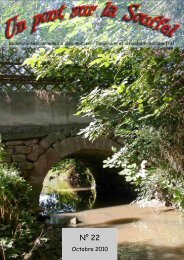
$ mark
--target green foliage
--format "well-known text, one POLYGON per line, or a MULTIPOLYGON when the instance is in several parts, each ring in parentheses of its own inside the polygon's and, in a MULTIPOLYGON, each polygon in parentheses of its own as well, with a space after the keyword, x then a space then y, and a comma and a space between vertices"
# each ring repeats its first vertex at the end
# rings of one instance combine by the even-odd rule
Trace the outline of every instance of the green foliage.
MULTIPOLYGON (((22 33, 15 36, 11 41, 12 43, 14 39, 25 46, 27 42, 36 47, 37 44, 42 46, 45 41, 48 45, 57 44, 62 45, 90 44, 94 46, 100 44, 104 47, 104 44, 118 43, 123 44, 129 42, 163 42, 167 41, 167 38, 161 34, 153 30, 148 30, 143 26, 130 22, 126 22, 122 21, 122 17, 127 13, 127 8, 131 3, 141 3, 137 0, 132 1, 128 0, 124 1, 116 0, 115 4, 119 7, 117 17, 113 19, 106 17, 100 17, 106 5, 105 0, 89 1, 87 4, 84 0, 80 1, 72 1, 66 0, 67 9, 64 12, 65 18, 62 22, 59 19, 54 22, 44 23, 40 25, 36 34, 30 34, 30 30, 32 26, 33 21, 32 17, 39 13, 43 13, 49 10, 58 9, 61 5, 53 1, 45 0, 41 2, 37 0, 30 1, 24 0, 8 1, 2 0, 0 1, 1 7, 0 14, 2 27, 0 33, 0 38, 2 45, 7 46, 9 45, 9 40, 5 39, 5 23, 10 17, 14 17, 16 14, 20 14, 20 19, 26 19, 27 23, 28 29, 22 33), (71 10, 73 6, 86 5, 86 4, 93 5, 98 5, 98 8, 92 16, 88 17, 75 17, 74 19, 70 19, 71 10)), ((167 0, 157 3, 153 0, 148 1, 143 1, 141 11, 147 13, 152 16, 161 15, 166 15, 174 22, 182 23, 183 17, 183 0, 177 0, 169 1, 169 9, 167 0)), ((178 46, 182 46, 183 41, 182 34, 182 30, 179 30, 174 40, 178 46)))
POLYGON ((94 48, 80 47, 62 47, 55 50, 51 50, 47 51, 41 48, 38 53, 33 54, 31 58, 26 59, 24 63, 32 68, 36 74, 38 79, 41 78, 46 78, 53 79, 58 81, 58 86, 52 90, 58 91, 62 90, 67 91, 71 91, 77 93, 88 92, 96 86, 103 87, 101 88, 109 87, 113 81, 114 75, 113 65, 108 62, 109 59, 113 60, 113 52, 111 58, 111 52, 107 58, 108 52, 102 48, 92 49, 94 48), (100 74, 99 71, 99 63, 103 63, 100 66, 100 74))
POLYGON ((3 165, 5 166, 0 166, 0 181, 1 185, 0 194, 0 207, 1 211, 0 218, 0 222, 3 224, 10 225, 12 231, 16 231, 15 230, 19 222, 19 220, 22 216, 22 213, 25 213, 26 211, 30 206, 29 196, 31 190, 30 186, 26 183, 26 181, 21 178, 18 173, 14 168, 8 168, 10 167, 3 165))
POLYGON ((79 106, 78 115, 87 116, 93 119, 89 126, 81 130, 81 134, 86 138, 93 140, 102 135, 110 135, 116 137, 121 136, 124 140, 124 148, 119 152, 117 151, 113 157, 106 162, 106 166, 122 168, 122 174, 126 175, 127 180, 137 185, 140 192, 140 196, 154 197, 156 193, 160 193, 160 199, 169 200, 176 206, 182 207, 183 203, 183 190, 182 190, 184 171, 182 158, 183 158, 183 138, 184 118, 183 103, 184 89, 183 85, 184 79, 183 75, 184 67, 182 50, 176 49, 139 49, 117 48, 106 49, 98 48, 94 49, 90 48, 81 48, 74 47, 70 48, 62 48, 48 52, 43 50, 32 58, 27 60, 26 63, 32 66, 38 76, 45 77, 54 77, 63 82, 62 88, 80 93, 81 97, 79 106), (140 171, 142 161, 148 161, 148 168, 144 171, 148 174, 142 176, 140 171))
POLYGON ((63 160, 62 160, 58 163, 53 166, 52 169, 54 171, 66 171, 70 169, 71 168, 75 167, 77 165, 77 161, 73 159, 65 159, 63 160))
POLYGON ((85 167, 85 165, 81 162, 75 159, 65 159, 63 160, 54 166, 53 166, 52 170, 53 174, 55 172, 59 172, 57 173, 61 174, 68 171, 70 172, 70 175, 68 177, 68 181, 69 181, 71 185, 75 186, 75 183, 81 187, 89 187, 93 186, 94 182, 95 182, 91 172, 89 168, 85 167))
POLYGON ((116 78, 120 76, 122 80, 121 84, 113 84, 109 89, 103 89, 97 88, 87 95, 81 98, 80 109, 79 114, 85 115, 94 118, 93 122, 86 128, 81 131, 81 134, 93 140, 100 135, 109 135, 109 132, 115 136, 124 137, 124 148, 118 152, 110 159, 106 162, 106 166, 122 168, 121 174, 126 175, 126 180, 137 185, 140 197, 149 199, 156 197, 162 200, 169 201, 173 204, 181 208, 183 204, 183 183, 184 171, 182 158, 183 154, 183 135, 182 130, 184 126, 183 109, 183 96, 184 92, 183 83, 183 55, 181 51, 176 49, 168 51, 143 49, 134 51, 122 57, 120 61, 115 61, 119 69, 116 78), (143 174, 141 170, 141 164, 144 160, 148 161, 149 168, 143 174), (177 189, 177 195, 174 194, 177 189), (125 76, 122 78, 123 72, 125 76))
MULTIPOLYGON (((80 107, 80 113, 87 116, 91 116, 95 119, 91 128, 91 135, 94 128, 94 136, 98 127, 104 132, 112 130, 117 135, 123 135, 124 133, 140 127, 146 125, 160 126, 160 124, 168 126, 174 124, 176 120, 180 121, 179 114, 175 113, 174 109, 182 109, 181 103, 184 92, 183 83, 183 56, 182 52, 176 49, 170 51, 143 49, 139 50, 130 50, 125 54, 118 53, 120 57, 113 61, 116 65, 116 70, 114 70, 114 80, 109 88, 105 89, 97 88, 87 95, 81 98, 80 107)), ((85 133, 89 133, 88 129, 85 133)))
POLYGON ((155 131, 155 129, 146 128, 138 131, 136 131, 136 138, 131 138, 126 142, 126 146, 118 151, 110 158, 104 161, 104 167, 114 167, 122 169, 120 174, 125 176, 127 182, 134 184, 137 188, 138 194, 138 199, 147 199, 149 200, 155 198, 165 202, 169 205, 174 205, 178 208, 183 209, 184 196, 183 191, 184 176, 183 161, 176 145, 173 150, 172 144, 168 140, 168 135, 162 130, 155 131))
MULTIPOLYGON (((26 212, 30 207, 30 201, 29 197, 30 197, 31 188, 26 182, 23 178, 20 177, 18 171, 13 167, 11 167, 2 162, 3 158, 0 163, 0 222, 1 224, 9 226, 9 232, 14 233, 22 217, 27 215, 26 212)), ((3 151, 1 146, 1 148, 1 158, 3 151)))
POLYGON ((57 212, 62 210, 66 211, 67 210, 80 210, 92 207, 95 201, 96 197, 96 190, 91 188, 95 186, 95 181, 93 176, 89 168, 85 167, 83 163, 75 159, 65 159, 60 162, 54 166, 52 168, 48 173, 44 181, 42 193, 44 197, 45 194, 49 196, 41 202, 41 206, 47 210, 45 211, 52 212, 57 212), (84 188, 85 191, 81 192, 80 188, 84 188))
MULTIPOLYGON (((0 207, 0 259, 23 259, 27 252, 29 253, 35 250, 36 245, 35 244, 36 239, 38 238, 41 232, 42 226, 38 227, 38 226, 31 212, 31 188, 24 179, 20 176, 18 171, 13 167, 11 167, 3 163, 3 155, 4 151, 2 146, 0 146, 0 207)), ((40 239, 40 246, 43 242, 41 236, 40 239)))

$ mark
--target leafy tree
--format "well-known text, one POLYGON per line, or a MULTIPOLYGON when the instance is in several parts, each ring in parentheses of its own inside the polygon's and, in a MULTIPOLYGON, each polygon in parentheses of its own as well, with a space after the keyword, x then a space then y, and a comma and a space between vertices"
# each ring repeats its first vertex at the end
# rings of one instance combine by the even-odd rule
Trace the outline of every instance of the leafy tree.
POLYGON ((123 174, 127 175, 127 180, 133 182, 138 185, 141 194, 150 198, 154 197, 158 192, 160 198, 176 204, 180 207, 183 207, 183 188, 179 183, 183 183, 183 119, 183 96, 184 92, 183 83, 183 52, 178 49, 127 49, 119 48, 105 49, 99 48, 93 49, 71 47, 73 48, 61 48, 47 52, 42 50, 26 61, 26 64, 31 65, 38 77, 54 77, 62 81, 61 89, 80 92, 82 96, 80 102, 78 114, 85 116, 89 116, 94 119, 89 126, 81 131, 84 136, 92 140, 96 138, 100 135, 114 135, 115 138, 119 136, 124 137, 124 148, 120 151, 116 151, 113 157, 108 159, 105 163, 107 167, 117 167, 121 166, 123 174), (145 171, 147 175, 140 177, 141 166, 144 159, 146 162, 145 171))
MULTIPOLYGON (((51 45, 55 43, 67 45, 84 44, 108 44, 116 42, 122 43, 128 41, 154 41, 167 41, 170 39, 165 37, 160 33, 158 33, 153 30, 147 30, 144 26, 136 24, 132 22, 128 23, 122 21, 122 17, 127 13, 127 8, 130 4, 141 3, 137 0, 131 1, 130 0, 122 1, 119 0, 112 2, 118 6, 119 8, 117 17, 113 19, 108 17, 100 17, 106 5, 105 0, 89 1, 87 4, 84 0, 80 1, 75 0, 71 1, 66 0, 65 3, 68 6, 64 12, 66 18, 62 21, 58 19, 54 22, 44 23, 39 25, 39 29, 35 34, 31 34, 33 16, 39 13, 43 13, 46 11, 60 8, 61 2, 57 1, 41 0, 35 0, 31 1, 25 0, 12 0, 8 3, 4 0, 0 0, 1 8, 0 12, 1 20, 0 43, 5 46, 9 44, 9 40, 6 40, 5 35, 5 22, 12 17, 18 14, 20 15, 20 19, 26 19, 28 27, 26 31, 21 34, 16 35, 15 40, 24 45, 24 42, 35 43, 30 46, 36 47, 38 43, 42 45, 45 41, 51 45), (70 19, 70 15, 72 12, 72 7, 86 4, 93 5, 99 5, 97 10, 91 17, 75 17, 74 19, 70 19)), ((183 0, 163 0, 156 4, 154 0, 150 0, 148 1, 142 1, 141 13, 142 11, 152 16, 164 15, 170 18, 174 22, 182 23, 183 19, 183 0)), ((181 29, 177 34, 175 40, 180 47, 183 43, 182 33, 181 29)), ((13 42, 14 38, 10 41, 13 42)))
POLYGON ((110 65, 109 61, 114 59, 113 55, 118 55, 115 53, 110 53, 102 48, 72 47, 62 47, 55 50, 51 50, 47 51, 45 49, 41 49, 30 58, 26 59, 24 63, 25 65, 29 65, 37 75, 37 79, 44 78, 52 79, 58 81, 58 86, 51 90, 59 91, 62 90, 66 91, 70 91, 84 93, 88 92, 98 86, 101 88, 106 88, 110 87, 114 80, 114 72, 116 68, 112 62, 110 65))
POLYGON ((93 117, 94 121, 85 129, 81 131, 85 136, 93 140, 101 134, 106 134, 113 133, 115 137, 118 136, 124 137, 124 148, 118 152, 111 158, 105 161, 106 166, 111 167, 113 166, 122 168, 121 174, 125 175, 128 181, 132 182, 138 186, 139 193, 141 198, 146 197, 150 199, 155 197, 165 200, 167 204, 174 204, 181 208, 184 208, 184 198, 183 181, 184 179, 183 156, 183 99, 184 90, 183 85, 183 52, 177 49, 169 51, 142 49, 129 52, 129 55, 123 56, 121 62, 112 61, 119 65, 118 75, 122 75, 122 71, 126 73, 121 84, 115 84, 109 88, 104 90, 97 88, 81 99, 80 109, 79 114, 81 114, 93 117), (146 161, 146 164, 142 170, 142 161, 146 161))

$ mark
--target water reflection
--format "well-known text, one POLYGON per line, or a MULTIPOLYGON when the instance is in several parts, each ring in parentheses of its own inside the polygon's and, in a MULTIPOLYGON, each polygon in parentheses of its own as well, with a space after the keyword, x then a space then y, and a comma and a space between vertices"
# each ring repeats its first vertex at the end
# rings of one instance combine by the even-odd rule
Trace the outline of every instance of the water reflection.
POLYGON ((96 200, 96 190, 93 188, 75 188, 71 189, 60 189, 59 193, 55 193, 47 194, 41 193, 40 198, 40 206, 45 209, 45 212, 50 213, 57 213, 72 212, 79 211, 92 208, 96 200))
POLYGON ((175 247, 155 246, 143 243, 123 243, 125 244, 120 244, 118 248, 118 260, 183 260, 184 258, 184 244, 179 247, 175 247))
POLYGON ((106 192, 104 197, 102 192, 97 193, 101 195, 97 197, 95 188, 74 188, 70 186, 61 187, 57 188, 57 192, 48 192, 47 188, 40 196, 40 205, 45 208, 45 212, 52 213, 49 223, 54 224, 59 224, 63 226, 71 226, 71 220, 76 219, 76 227, 113 227, 118 229, 118 260, 184 260, 184 218, 182 214, 173 210, 172 208, 166 208, 156 202, 141 208, 135 204, 130 205, 126 199, 120 196, 116 197, 113 197, 114 190, 109 191, 108 197, 106 192))
POLYGON ((149 207, 141 208, 135 204, 130 205, 110 206, 108 207, 82 211, 71 214, 57 214, 52 217, 58 219, 71 216, 77 218, 82 222, 77 224, 77 227, 113 227, 118 229, 118 260, 184 260, 184 219, 183 214, 173 210, 172 208, 158 207, 149 207))

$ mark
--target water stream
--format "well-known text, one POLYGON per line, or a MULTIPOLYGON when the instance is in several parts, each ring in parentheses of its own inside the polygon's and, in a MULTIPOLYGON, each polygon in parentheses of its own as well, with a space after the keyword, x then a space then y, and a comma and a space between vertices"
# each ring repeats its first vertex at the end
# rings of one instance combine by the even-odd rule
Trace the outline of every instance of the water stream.
MULTIPOLYGON (((71 189, 72 196, 68 196, 66 200, 66 191, 60 192, 60 194, 50 195, 55 201, 58 206, 54 213, 53 208, 50 222, 57 224, 68 218, 73 218, 75 217, 81 221, 75 227, 113 227, 118 229, 118 260, 144 260, 148 259, 160 260, 164 259, 177 260, 184 260, 184 219, 183 214, 176 211, 171 208, 167 208, 156 202, 143 208, 136 204, 130 204, 122 198, 115 199, 101 198, 96 197, 95 189, 86 188, 78 189, 71 189), (64 202, 61 200, 65 198, 64 202)), ((46 198, 44 193, 41 198, 46 198)))

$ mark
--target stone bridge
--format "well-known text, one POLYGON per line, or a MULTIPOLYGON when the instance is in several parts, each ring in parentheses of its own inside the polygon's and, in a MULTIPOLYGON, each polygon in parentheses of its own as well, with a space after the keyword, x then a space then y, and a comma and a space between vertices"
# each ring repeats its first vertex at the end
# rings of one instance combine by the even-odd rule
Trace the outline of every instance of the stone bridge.
POLYGON ((2 136, 2 141, 5 146, 6 154, 6 161, 9 163, 16 163, 20 169, 22 175, 33 187, 38 194, 41 192, 43 181, 46 175, 53 165, 65 158, 81 158, 92 163, 97 163, 112 154, 112 147, 119 147, 121 142, 121 138, 115 140, 111 138, 106 138, 102 137, 94 142, 85 139, 78 135, 79 130, 91 122, 89 118, 83 118, 75 115, 77 108, 78 98, 73 96, 61 95, 50 96, 43 92, 31 93, 22 92, 18 93, 11 93, 0 93, 0 132, 2 136))

